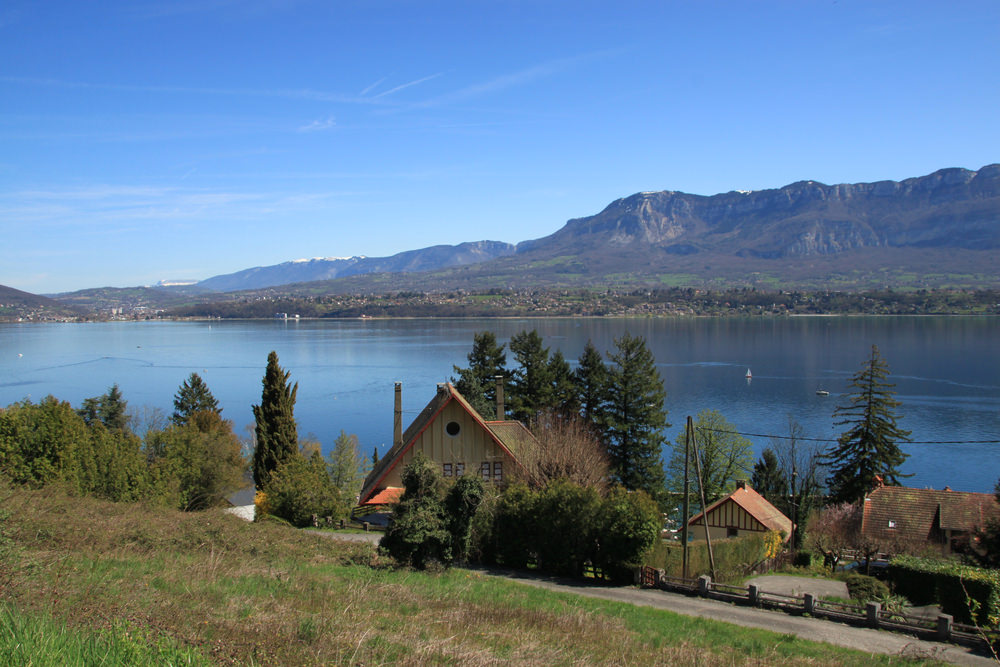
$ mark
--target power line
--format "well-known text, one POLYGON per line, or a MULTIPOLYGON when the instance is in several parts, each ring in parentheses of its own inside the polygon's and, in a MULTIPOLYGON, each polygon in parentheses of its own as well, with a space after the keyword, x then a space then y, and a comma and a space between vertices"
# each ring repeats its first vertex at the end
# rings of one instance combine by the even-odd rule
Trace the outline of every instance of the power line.
MULTIPOLYGON (((823 442, 835 442, 837 438, 816 438, 754 433, 717 429, 702 427, 696 427, 700 431, 709 431, 718 433, 731 434, 747 437, 757 437, 789 440, 823 442)), ((978 440, 944 441, 936 440, 922 441, 906 440, 908 441, 899 441, 904 444, 1000 444, 1000 440, 978 440)))

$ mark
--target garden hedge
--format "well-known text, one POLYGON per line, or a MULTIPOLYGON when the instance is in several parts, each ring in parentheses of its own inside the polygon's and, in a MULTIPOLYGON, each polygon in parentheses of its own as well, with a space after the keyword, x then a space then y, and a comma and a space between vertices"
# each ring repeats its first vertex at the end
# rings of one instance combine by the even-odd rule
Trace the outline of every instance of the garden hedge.
POLYGON ((997 627, 1000 623, 1000 571, 978 568, 951 561, 938 561, 910 556, 897 556, 890 561, 888 577, 896 593, 905 597, 914 605, 938 604, 944 613, 951 614, 957 622, 966 623, 974 622, 984 627, 997 627))

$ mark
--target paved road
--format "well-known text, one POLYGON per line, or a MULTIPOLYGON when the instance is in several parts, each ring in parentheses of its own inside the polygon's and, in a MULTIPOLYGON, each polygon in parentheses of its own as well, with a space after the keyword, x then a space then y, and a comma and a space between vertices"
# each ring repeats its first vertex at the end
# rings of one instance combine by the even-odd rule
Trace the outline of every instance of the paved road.
MULTIPOLYGON (((997 667, 997 662, 991 658, 975 654, 962 646, 922 640, 902 633, 861 628, 819 618, 790 615, 783 612, 740 606, 724 602, 657 590, 649 590, 630 587, 603 587, 580 581, 533 575, 527 572, 472 568, 487 575, 503 577, 541 588, 668 610, 685 615, 711 619, 748 627, 758 628, 878 654, 933 658, 958 665, 987 666, 997 667)), ((806 592, 846 597, 846 587, 843 583, 816 579, 770 575, 756 579, 762 590, 776 593, 799 594, 806 592)), ((377 542, 382 533, 343 533, 327 531, 310 531, 332 539, 377 542)))

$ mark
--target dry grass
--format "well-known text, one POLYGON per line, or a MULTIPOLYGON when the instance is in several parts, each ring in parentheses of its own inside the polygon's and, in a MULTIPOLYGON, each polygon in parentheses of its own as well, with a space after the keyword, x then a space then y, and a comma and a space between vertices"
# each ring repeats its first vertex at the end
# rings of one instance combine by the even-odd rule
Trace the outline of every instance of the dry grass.
POLYGON ((385 664, 660 665, 810 665, 873 664, 870 657, 778 635, 614 603, 555 594, 462 570, 431 574, 392 570, 381 561, 370 545, 335 541, 275 524, 249 524, 219 511, 188 514, 68 497, 52 490, 30 491, 0 487, 0 506, 10 511, 5 527, 15 544, 12 574, 0 596, 23 616, 51 615, 76 630, 95 632, 124 627, 142 628, 143 634, 194 648, 214 662, 241 664, 385 664))

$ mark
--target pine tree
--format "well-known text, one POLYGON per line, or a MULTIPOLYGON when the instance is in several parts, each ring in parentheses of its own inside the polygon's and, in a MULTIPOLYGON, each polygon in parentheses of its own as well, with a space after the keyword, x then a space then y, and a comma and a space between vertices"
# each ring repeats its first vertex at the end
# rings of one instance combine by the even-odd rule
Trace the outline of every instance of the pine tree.
POLYGON ((553 387, 548 348, 543 346, 542 338, 535 329, 515 334, 510 341, 510 349, 520 367, 512 373, 510 397, 511 418, 527 423, 541 413, 554 407, 553 387))
POLYGON ((290 373, 279 367, 277 352, 271 351, 268 356, 267 368, 262 382, 263 387, 261 404, 252 406, 255 419, 256 446, 254 451, 252 465, 254 481, 258 489, 265 489, 271 474, 280 464, 291 459, 298 454, 298 442, 296 425, 293 413, 298 385, 289 386, 290 373))
POLYGON ((655 360, 642 337, 633 337, 627 333, 615 340, 616 352, 608 356, 614 364, 609 370, 608 386, 604 432, 604 440, 608 450, 612 474, 620 484, 630 490, 642 489, 658 500, 663 497, 665 477, 661 452, 664 439, 662 430, 668 426, 664 404, 666 396, 661 377, 655 366, 655 360))
POLYGON ((453 366, 454 372, 458 374, 457 378, 453 377, 452 381, 460 394, 486 419, 503 419, 504 415, 496 415, 496 376, 507 376, 504 345, 498 345, 495 334, 489 331, 474 334, 473 348, 467 357, 469 364, 468 368, 453 366))
POLYGON ((114 431, 127 431, 128 425, 127 404, 116 382, 108 390, 103 396, 84 399, 78 412, 84 419, 89 426, 100 422, 108 429, 114 431))
POLYGON ((575 372, 575 378, 579 393, 579 402, 582 415, 586 421, 600 425, 607 396, 608 370, 600 353, 589 339, 578 361, 578 366, 575 372))
POLYGON ((191 373, 188 379, 183 382, 174 398, 174 410, 170 421, 176 425, 186 424, 194 412, 206 411, 221 414, 218 402, 212 394, 207 385, 197 373, 191 373))
POLYGON ((556 350, 550 359, 548 372, 551 379, 552 389, 552 402, 551 409, 564 417, 575 416, 579 410, 579 388, 576 383, 576 378, 569 364, 560 350, 556 350))
POLYGON ((771 448, 765 448, 760 458, 754 466, 751 481, 753 489, 774 505, 779 508, 786 504, 788 499, 788 481, 779 463, 777 455, 771 448))
POLYGON ((849 395, 847 403, 836 407, 833 418, 841 418, 835 424, 849 427, 823 458, 831 464, 831 474, 827 481, 832 502, 862 502, 865 496, 875 485, 878 477, 885 485, 899 485, 899 478, 910 476, 901 474, 898 469, 907 457, 896 443, 908 441, 910 432, 898 428, 893 410, 902 404, 894 399, 893 384, 886 382, 890 369, 880 356, 877 346, 873 345, 870 357, 849 384, 856 392, 849 395))

